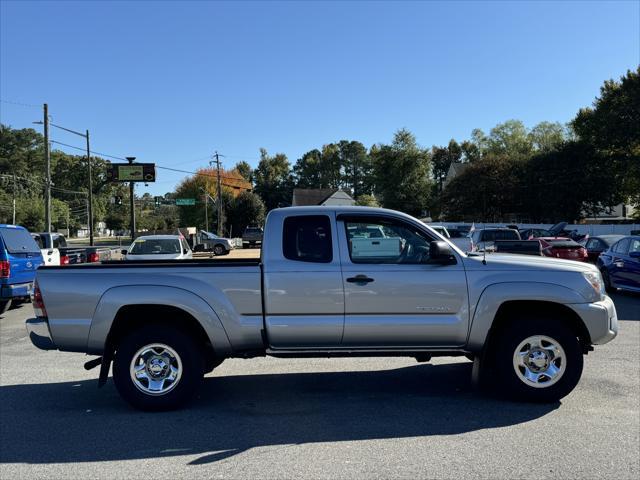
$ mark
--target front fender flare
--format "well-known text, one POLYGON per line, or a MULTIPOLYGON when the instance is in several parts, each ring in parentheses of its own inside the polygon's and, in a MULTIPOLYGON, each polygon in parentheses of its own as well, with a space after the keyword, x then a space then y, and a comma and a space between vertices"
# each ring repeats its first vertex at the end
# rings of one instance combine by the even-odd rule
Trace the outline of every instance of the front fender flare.
POLYGON ((579 293, 569 288, 560 285, 540 282, 504 282, 490 285, 483 290, 475 307, 467 341, 467 348, 473 352, 479 352, 483 349, 489 331, 493 323, 500 306, 507 301, 541 301, 567 305, 565 304, 585 303, 584 297, 579 293))
POLYGON ((231 344, 224 328, 217 314, 207 302, 197 295, 181 288, 155 285, 117 286, 108 290, 103 294, 99 301, 93 316, 87 344, 87 352, 91 354, 102 354, 105 348, 106 340, 116 315, 121 308, 128 305, 165 305, 181 309, 197 320, 207 334, 208 338, 217 354, 223 356, 231 353, 231 344))

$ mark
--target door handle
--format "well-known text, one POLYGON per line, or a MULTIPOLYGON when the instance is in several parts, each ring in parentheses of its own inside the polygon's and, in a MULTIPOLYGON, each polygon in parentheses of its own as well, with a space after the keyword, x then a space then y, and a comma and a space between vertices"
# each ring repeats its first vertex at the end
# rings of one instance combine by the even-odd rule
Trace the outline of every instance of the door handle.
POLYGON ((346 281, 350 283, 354 283, 363 285, 374 281, 374 279, 370 278, 365 275, 356 275, 355 277, 351 277, 346 279, 346 281))

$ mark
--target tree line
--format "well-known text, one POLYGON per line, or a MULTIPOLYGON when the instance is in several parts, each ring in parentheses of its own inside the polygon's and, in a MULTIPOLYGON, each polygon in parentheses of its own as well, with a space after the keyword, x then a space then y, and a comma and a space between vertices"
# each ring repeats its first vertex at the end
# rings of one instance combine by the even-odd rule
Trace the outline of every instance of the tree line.
MULTIPOLYGON (((529 129, 520 120, 509 120, 499 124, 486 133, 479 129, 472 130, 470 138, 460 141, 453 139, 446 145, 420 146, 411 132, 405 129, 397 130, 390 143, 378 143, 368 147, 356 140, 340 140, 306 152, 292 164, 284 153, 271 154, 264 149, 260 149, 260 160, 255 168, 242 161, 222 174, 226 177, 242 177, 251 184, 252 190, 237 194, 223 181, 222 196, 224 216, 221 220, 226 234, 238 235, 247 225, 260 224, 270 209, 291 205, 294 188, 341 188, 351 194, 359 205, 381 206, 403 211, 419 217, 430 215, 434 220, 460 220, 553 222, 561 220, 574 221, 620 203, 640 204, 640 70, 628 71, 619 81, 606 80, 592 106, 581 109, 568 124, 542 122, 529 129), (452 164, 461 165, 455 178, 447 176, 452 164)), ((0 124, 0 222, 12 222, 12 201, 16 198, 16 222, 34 230, 44 229, 44 159, 42 135, 32 129, 16 129, 0 124)), ((153 230, 171 229, 180 226, 193 226, 215 230, 217 221, 214 203, 208 203, 208 218, 204 214, 204 192, 216 199, 215 170, 201 169, 198 174, 185 178, 158 206, 149 193, 136 198, 138 228, 153 230), (176 206, 169 203, 176 198, 196 198, 196 206, 176 206)), ((86 158, 54 150, 51 155, 52 175, 52 222, 55 229, 74 228, 86 225, 87 179, 86 158)), ((129 209, 128 200, 119 205, 113 198, 128 198, 128 186, 106 182, 106 159, 92 157, 95 222, 104 221, 108 228, 118 230, 128 228, 129 209)))

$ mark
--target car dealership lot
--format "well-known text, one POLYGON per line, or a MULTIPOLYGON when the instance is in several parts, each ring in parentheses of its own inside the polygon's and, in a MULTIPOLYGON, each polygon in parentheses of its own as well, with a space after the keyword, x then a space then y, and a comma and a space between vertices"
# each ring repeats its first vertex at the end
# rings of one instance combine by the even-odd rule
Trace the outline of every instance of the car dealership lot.
POLYGON ((23 321, 33 313, 29 304, 7 312, 0 320, 0 478, 108 478, 139 477, 162 471, 162 477, 219 477, 320 478, 386 477, 503 478, 541 476, 567 478, 636 478, 640 473, 640 296, 614 295, 621 323, 619 338, 587 355, 583 377, 576 390, 559 404, 535 405, 510 403, 476 393, 470 386, 471 363, 464 359, 442 358, 425 365, 405 358, 228 360, 206 378, 198 400, 186 410, 159 414, 142 413, 131 409, 119 398, 111 381, 101 391, 96 388, 98 370, 84 371, 81 364, 89 358, 79 354, 39 351, 28 342, 23 321))

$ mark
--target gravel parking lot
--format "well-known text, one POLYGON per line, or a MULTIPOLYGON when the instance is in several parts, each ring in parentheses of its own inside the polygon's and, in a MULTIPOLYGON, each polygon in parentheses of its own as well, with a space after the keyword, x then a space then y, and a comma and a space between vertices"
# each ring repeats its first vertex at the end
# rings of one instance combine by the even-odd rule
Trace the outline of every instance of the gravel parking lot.
POLYGON ((551 405, 515 404, 480 395, 470 387, 471 363, 464 359, 440 358, 429 364, 419 364, 410 359, 277 359, 229 360, 206 378, 198 400, 187 410, 152 415, 133 410, 120 400, 111 381, 101 391, 96 388, 98 369, 87 372, 81 366, 88 358, 80 354, 39 351, 28 342, 23 324, 32 311, 30 304, 11 310, 0 319, 0 478, 129 478, 133 477, 192 478, 388 478, 392 477, 413 478, 639 478, 640 461, 640 296, 614 295, 621 321, 619 338, 588 355, 582 380, 577 389, 560 403, 551 405))

